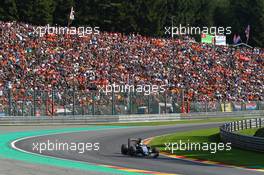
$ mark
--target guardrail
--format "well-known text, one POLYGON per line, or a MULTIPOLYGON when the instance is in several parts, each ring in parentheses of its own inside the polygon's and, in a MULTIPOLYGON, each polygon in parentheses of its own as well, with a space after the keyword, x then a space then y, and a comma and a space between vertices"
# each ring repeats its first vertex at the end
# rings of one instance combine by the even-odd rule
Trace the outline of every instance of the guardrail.
POLYGON ((144 114, 122 115, 78 115, 56 116, 4 116, 0 117, 0 124, 43 124, 51 123, 74 124, 100 123, 108 123, 127 122, 131 122, 154 121, 163 121, 182 120, 197 119, 218 118, 241 117, 259 117, 264 116, 264 111, 248 111, 226 112, 212 112, 206 113, 204 112, 200 113, 178 114, 180 113, 164 114, 144 114))
POLYGON ((225 112, 208 112, 190 113, 180 113, 181 117, 196 118, 204 118, 209 117, 207 118, 220 117, 246 117, 251 118, 260 117, 264 117, 264 110, 252 110, 250 111, 243 111, 225 112))
POLYGON ((253 119, 248 119, 226 123, 224 125, 220 126, 220 135, 223 141, 226 142, 231 142, 232 146, 235 147, 248 150, 255 151, 264 152, 264 138, 246 135, 243 135, 235 131, 253 128, 259 128, 264 127, 264 118, 255 118, 253 119))
POLYGON ((54 117, 46 116, 38 116, 40 117, 32 116, 14 116, 0 117, 0 124, 46 124, 78 124, 97 123, 114 123, 119 121, 119 120, 118 116, 77 116, 70 115, 68 116, 52 116, 54 117))

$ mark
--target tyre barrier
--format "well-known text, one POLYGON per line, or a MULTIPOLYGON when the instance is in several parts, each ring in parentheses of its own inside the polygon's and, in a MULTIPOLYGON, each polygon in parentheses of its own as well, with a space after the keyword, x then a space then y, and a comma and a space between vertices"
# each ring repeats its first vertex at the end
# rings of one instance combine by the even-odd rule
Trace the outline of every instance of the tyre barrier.
POLYGON ((264 118, 255 118, 253 119, 248 119, 237 121, 226 123, 224 125, 220 126, 220 135, 223 142, 229 142, 233 145, 231 146, 247 150, 262 152, 264 152, 264 138, 240 134, 236 131, 253 128, 259 128, 264 127, 264 118))

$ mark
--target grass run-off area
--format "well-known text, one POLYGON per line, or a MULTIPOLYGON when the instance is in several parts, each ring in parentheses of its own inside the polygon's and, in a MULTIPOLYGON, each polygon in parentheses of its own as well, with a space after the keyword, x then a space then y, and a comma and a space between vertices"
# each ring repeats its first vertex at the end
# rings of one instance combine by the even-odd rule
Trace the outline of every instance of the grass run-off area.
MULTIPOLYGON (((210 153, 210 151, 198 151, 193 150, 189 151, 185 151, 175 150, 173 154, 185 156, 190 158, 194 158, 202 160, 207 160, 225 163, 227 164, 240 166, 244 166, 252 168, 264 168, 264 153, 261 153, 243 150, 231 147, 233 148, 229 151, 226 150, 222 151, 216 151, 216 153, 210 153)), ((205 143, 217 143, 221 142, 219 132, 219 128, 213 128, 209 129, 197 130, 193 131, 181 132, 157 137, 153 139, 150 143, 150 145, 158 147, 161 151, 165 151, 165 144, 172 143, 180 143, 180 139, 182 143, 203 143, 202 145, 205 143)), ((167 150, 166 152, 172 153, 167 150)))
POLYGON ((250 128, 252 129, 248 129, 237 131, 237 132, 244 135, 255 136, 260 137, 264 137, 264 128, 250 128))
POLYGON ((171 121, 164 121, 146 122, 138 122, 122 123, 100 124, 95 124, 98 125, 107 125, 124 126, 150 126, 167 125, 183 124, 200 123, 206 123, 219 122, 223 122, 236 121, 244 119, 241 117, 232 118, 231 116, 230 118, 226 117, 224 118, 216 118, 198 119, 187 119, 189 118, 179 120, 171 121))
POLYGON ((254 135, 259 128, 252 128, 250 129, 246 129, 238 131, 236 132, 244 135, 254 136, 254 135))

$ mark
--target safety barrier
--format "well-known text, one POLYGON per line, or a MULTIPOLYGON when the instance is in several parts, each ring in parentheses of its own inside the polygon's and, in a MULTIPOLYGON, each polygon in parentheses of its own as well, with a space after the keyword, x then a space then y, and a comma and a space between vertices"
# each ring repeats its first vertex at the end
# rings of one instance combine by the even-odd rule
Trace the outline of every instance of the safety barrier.
POLYGON ((264 138, 246 135, 241 134, 237 131, 246 129, 255 128, 259 128, 264 127, 264 118, 256 118, 252 119, 248 119, 226 123, 220 127, 220 133, 221 137, 224 142, 231 142, 232 146, 235 147, 243 149, 255 151, 264 152, 264 138))
POLYGON ((40 90, 34 89, 34 90, 14 89, 6 89, 4 90, 0 90, 0 106, 0 116, 6 115, 11 116, 42 116, 46 115, 50 116, 67 115, 123 115, 140 114, 164 114, 190 112, 188 113, 209 112, 224 112, 241 111, 264 110, 264 101, 248 101, 242 102, 221 100, 217 101, 189 101, 184 97, 187 97, 188 91, 183 89, 178 89, 177 92, 171 91, 166 91, 162 93, 151 93, 147 95, 143 92, 120 92, 118 93, 113 91, 108 93, 96 90, 55 90, 57 89, 49 90, 40 90))
POLYGON ((199 113, 179 114, 181 113, 167 114, 144 114, 122 115, 78 115, 56 116, 4 116, 0 117, 0 124, 21 124, 52 123, 64 123, 75 124, 98 123, 129 122, 152 121, 165 121, 178 120, 201 119, 214 118, 245 117, 249 117, 251 118, 264 116, 264 110, 257 110, 255 111, 247 111, 225 112, 212 112, 204 113, 206 112, 199 113))
POLYGON ((246 117, 251 118, 260 117, 264 117, 264 110, 253 110, 249 111, 243 111, 225 112, 208 112, 190 113, 181 113, 182 118, 183 117, 192 118, 203 118, 210 117, 208 118, 219 117, 246 117))

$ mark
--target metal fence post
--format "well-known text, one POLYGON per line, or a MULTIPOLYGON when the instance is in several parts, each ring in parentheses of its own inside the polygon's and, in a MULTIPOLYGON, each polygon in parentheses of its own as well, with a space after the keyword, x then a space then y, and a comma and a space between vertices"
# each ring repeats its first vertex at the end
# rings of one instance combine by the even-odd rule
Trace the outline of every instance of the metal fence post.
POLYGON ((9 105, 8 110, 9 116, 13 115, 11 113, 12 103, 11 90, 9 87, 8 92, 8 101, 9 105))
POLYGON ((208 110, 208 103, 209 102, 205 101, 205 111, 207 114, 208 110))
POLYGON ((36 116, 36 91, 34 87, 33 92, 33 115, 36 116))
POLYGON ((25 102, 23 97, 22 106, 22 116, 24 116, 24 104, 25 102))
POLYGON ((167 112, 167 91, 165 91, 165 115, 167 112))
POLYGON ((51 93, 52 97, 52 111, 51 115, 54 116, 54 90, 52 88, 52 95, 51 93))
MULTIPOLYGON (((66 99, 62 102, 64 110, 64 114, 66 117, 67 113, 67 107, 66 109, 67 104, 67 100, 66 99)), ((64 90, 64 94, 67 94, 68 96, 68 91, 64 90)))
POLYGON ((148 107, 148 115, 150 112, 150 95, 148 95, 148 99, 147 103, 148 107))
POLYGON ((185 99, 184 100, 185 96, 184 92, 185 94, 184 89, 182 89, 181 94, 181 113, 185 113, 185 103, 184 105, 185 99))
POLYGON ((116 114, 115 113, 115 98, 114 100, 115 96, 114 93, 114 89, 112 87, 112 115, 116 114))
POLYGON ((129 94, 129 114, 132 114, 132 109, 133 105, 132 102, 133 104, 132 96, 132 92, 128 92, 129 94))
POLYGON ((75 90, 73 90, 73 109, 71 110, 73 110, 72 114, 75 115, 75 90))
POLYGON ((95 95, 93 91, 92 94, 92 115, 95 115, 95 95))

